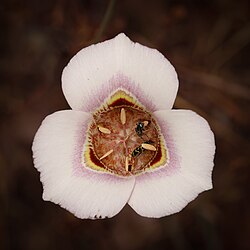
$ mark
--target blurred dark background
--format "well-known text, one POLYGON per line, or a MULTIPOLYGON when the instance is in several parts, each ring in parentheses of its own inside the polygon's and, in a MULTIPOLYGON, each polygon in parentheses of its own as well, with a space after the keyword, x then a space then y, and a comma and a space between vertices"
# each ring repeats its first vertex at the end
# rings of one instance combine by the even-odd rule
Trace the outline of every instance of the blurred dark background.
POLYGON ((0 249, 140 249, 204 250, 241 249, 250 249, 250 206, 249 123, 250 75, 250 1, 219 0, 193 1, 154 0, 156 1, 130 0, 126 1, 80 0, 73 1, 3 0, 0 4, 0 45, 0 64, 1 68, 0 95, 1 131, 0 150, 0 249), (158 49, 169 59, 176 68, 180 78, 180 87, 174 108, 193 109, 208 120, 216 136, 217 150, 213 175, 214 189, 202 194, 178 214, 159 219, 148 219, 139 216, 127 205, 118 216, 111 219, 94 221, 78 219, 65 210, 49 202, 41 201, 42 186, 39 180, 39 174, 32 165, 31 144, 35 133, 44 117, 52 112, 69 108, 62 92, 60 80, 62 70, 69 60, 78 50, 95 42, 111 38, 123 31, 133 40, 158 49))

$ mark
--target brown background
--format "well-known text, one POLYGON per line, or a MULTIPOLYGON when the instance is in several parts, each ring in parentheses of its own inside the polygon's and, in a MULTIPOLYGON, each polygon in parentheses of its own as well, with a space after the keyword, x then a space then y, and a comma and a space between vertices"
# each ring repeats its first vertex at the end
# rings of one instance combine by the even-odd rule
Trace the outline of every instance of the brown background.
POLYGON ((0 91, 1 133, 0 148, 0 193, 1 197, 0 212, 0 249, 153 249, 194 250, 250 249, 249 176, 249 110, 250 20, 249 1, 228 1, 224 0, 196 1, 165 1, 161 0, 149 1, 104 1, 100 0, 86 1, 44 1, 6 1, 0 3, 1 36, 0 57, 1 72, 0 91), (119 215, 111 219, 95 221, 78 219, 65 210, 49 202, 41 201, 42 188, 38 173, 32 165, 31 145, 34 135, 40 123, 45 116, 55 111, 69 108, 61 90, 60 76, 63 68, 71 57, 80 49, 94 42, 111 38, 123 30, 131 39, 160 50, 175 66, 179 75, 180 87, 175 107, 191 109, 206 117, 215 133, 217 148, 213 177, 214 189, 202 194, 178 214, 159 219, 149 219, 140 217, 127 206, 119 215))

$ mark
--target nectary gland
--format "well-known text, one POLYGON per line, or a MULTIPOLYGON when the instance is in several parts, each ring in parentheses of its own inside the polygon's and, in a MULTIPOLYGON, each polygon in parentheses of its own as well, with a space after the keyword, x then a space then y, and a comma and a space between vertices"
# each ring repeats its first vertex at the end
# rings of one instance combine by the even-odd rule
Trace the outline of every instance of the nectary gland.
POLYGON ((129 101, 118 97, 113 103, 98 111, 93 114, 93 118, 89 126, 88 133, 88 142, 85 157, 86 165, 94 170, 104 171, 123 176, 137 175, 147 170, 166 162, 166 154, 163 150, 159 127, 150 113, 141 108, 137 105, 130 105, 129 101))

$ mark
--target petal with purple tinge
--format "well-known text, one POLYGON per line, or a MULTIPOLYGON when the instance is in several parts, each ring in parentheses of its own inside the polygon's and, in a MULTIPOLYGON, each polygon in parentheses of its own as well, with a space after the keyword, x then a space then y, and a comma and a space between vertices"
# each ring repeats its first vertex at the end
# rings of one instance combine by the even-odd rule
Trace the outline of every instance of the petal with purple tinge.
POLYGON ((146 173, 137 177, 134 189, 130 199, 128 203, 137 213, 143 216, 156 218, 172 214, 180 211, 201 192, 212 188, 212 181, 211 177, 213 166, 213 162, 215 150, 214 136, 207 122, 201 117, 192 111, 184 110, 174 110, 170 111, 158 111, 154 113, 166 142, 169 152, 169 162, 165 167, 150 173, 146 173))
POLYGON ((113 39, 87 47, 78 52, 70 61, 63 71, 62 80, 63 91, 66 98, 72 109, 88 112, 92 112, 103 103, 106 98, 113 92, 119 88, 125 89, 131 93, 150 111, 154 111, 164 109, 171 109, 175 99, 178 87, 178 79, 174 68, 166 58, 158 51, 133 42, 123 34, 120 34, 113 39))
POLYGON ((60 111, 46 117, 36 134, 32 147, 35 167, 39 170, 41 180, 44 190, 43 199, 56 203, 65 208, 80 218, 100 218, 111 217, 117 214, 123 207, 127 203, 134 185, 134 178, 122 178, 106 173, 97 173, 85 167, 82 162, 83 150, 87 128, 91 115, 80 111, 60 111))

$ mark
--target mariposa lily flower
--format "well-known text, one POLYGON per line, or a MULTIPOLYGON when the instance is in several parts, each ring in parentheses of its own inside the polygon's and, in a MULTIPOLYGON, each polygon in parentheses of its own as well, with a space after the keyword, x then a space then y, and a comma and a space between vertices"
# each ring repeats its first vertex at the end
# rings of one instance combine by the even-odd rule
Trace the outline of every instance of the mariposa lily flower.
POLYGON ((44 190, 43 199, 58 204, 71 212, 79 218, 103 218, 115 216, 128 203, 138 214, 148 217, 160 217, 172 214, 181 210, 200 193, 213 187, 211 178, 215 148, 214 137, 207 122, 194 112, 187 110, 172 110, 178 87, 178 80, 175 70, 168 60, 158 51, 133 42, 123 34, 118 34, 115 38, 83 49, 74 56, 64 70, 62 76, 62 86, 64 94, 72 110, 58 111, 46 117, 36 134, 33 144, 34 165, 39 171, 44 190))

